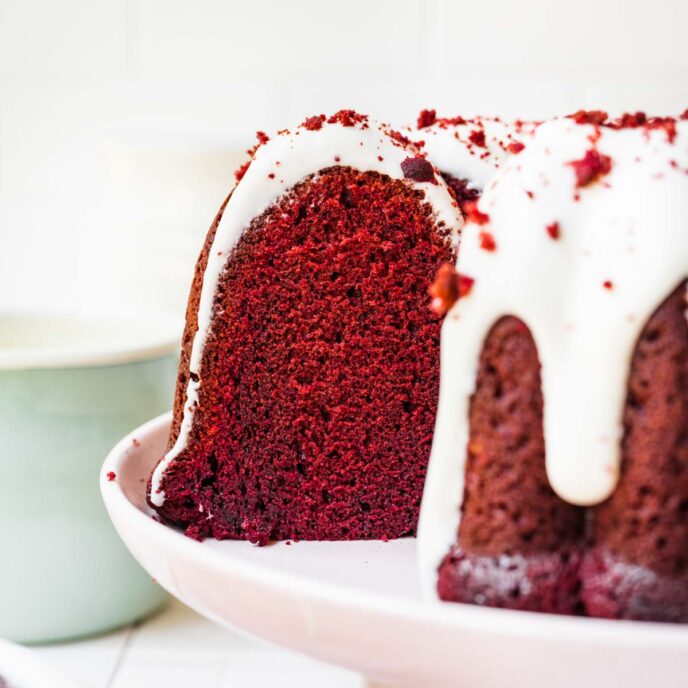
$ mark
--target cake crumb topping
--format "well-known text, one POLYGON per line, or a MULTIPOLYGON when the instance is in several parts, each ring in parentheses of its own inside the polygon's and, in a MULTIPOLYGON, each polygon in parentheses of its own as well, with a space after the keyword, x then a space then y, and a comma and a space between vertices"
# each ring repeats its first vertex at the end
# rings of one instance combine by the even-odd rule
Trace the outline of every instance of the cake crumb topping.
POLYGON ((560 227, 559 223, 555 221, 550 224, 546 226, 546 231, 550 238, 557 241, 560 237, 560 227))
POLYGON ((525 147, 524 143, 517 141, 512 141, 507 145, 506 149, 509 154, 515 155, 521 152, 525 147))
POLYGON ((417 122, 417 128, 420 129, 433 125, 437 121, 436 110, 434 109, 426 109, 421 111, 418 117, 417 122))
POLYGON ((351 109, 344 109, 339 111, 327 119, 327 123, 331 124, 338 123, 346 127, 352 127, 358 124, 362 125, 362 128, 367 128, 368 117, 357 112, 351 109))
POLYGON ((597 149, 593 148, 587 151, 582 159, 568 163, 574 170, 576 178, 576 188, 580 188, 585 187, 597 181, 603 176, 607 175, 611 171, 612 165, 611 157, 601 154, 597 149))
POLYGON ((237 183, 244 177, 258 149, 263 145, 269 141, 269 136, 262 131, 257 131, 256 133, 257 143, 251 148, 246 151, 249 159, 235 171, 234 175, 237 183))
POLYGON ((318 115, 314 116, 308 118, 303 122, 301 126, 308 130, 315 131, 321 129, 326 120, 326 116, 323 114, 318 115))
POLYGON ((494 238, 492 234, 483 230, 479 235, 481 249, 491 252, 495 251, 497 246, 494 238))
POLYGON ((431 163, 421 156, 407 157, 401 164, 401 167, 404 177, 419 182, 428 182, 437 184, 433 167, 431 163))
POLYGON ((469 140, 476 146, 482 148, 486 148, 486 141, 485 132, 483 128, 472 131, 469 135, 469 140))
POLYGON ((429 294, 432 298, 430 307, 432 311, 439 315, 443 315, 447 313, 458 299, 467 296, 470 292, 474 283, 474 279, 465 275, 459 274, 455 269, 453 265, 449 263, 443 263, 438 270, 435 279, 429 289, 429 294))
POLYGON ((430 307, 432 311, 440 315, 444 315, 453 305, 459 299, 459 276, 453 265, 449 263, 443 263, 439 268, 432 284, 429 288, 429 294, 432 299, 430 307))
POLYGON ((466 216, 467 221, 481 226, 488 223, 490 219, 489 215, 481 211, 478 207, 478 201, 467 201, 462 208, 466 216))

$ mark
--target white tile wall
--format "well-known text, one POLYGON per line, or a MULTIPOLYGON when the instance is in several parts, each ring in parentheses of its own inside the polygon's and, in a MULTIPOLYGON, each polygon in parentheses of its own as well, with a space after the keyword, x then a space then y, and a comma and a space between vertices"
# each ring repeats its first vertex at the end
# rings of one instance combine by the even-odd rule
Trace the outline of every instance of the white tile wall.
POLYGON ((28 82, 46 84, 61 82, 72 84, 121 78, 125 76, 127 43, 127 18, 125 2, 105 0, 61 0, 57 3, 50 0, 1 0, 0 5, 0 81, 23 85, 28 82))
POLYGON ((73 0, 0 0, 0 306, 45 306, 45 284, 50 284, 49 306, 64 307, 102 300, 181 310, 191 269, 204 232, 231 183, 232 170, 257 129, 285 127, 311 113, 353 107, 395 122, 411 121, 421 107, 435 106, 444 114, 485 112, 533 118, 596 105, 615 110, 638 108, 666 112, 683 110, 688 104, 688 55, 683 38, 688 20, 688 3, 671 0, 576 0, 349 0, 340 3, 321 0, 73 0))
POLYGON ((356 73, 364 77, 368 74, 390 70, 416 70, 422 48, 417 29, 421 16, 422 0, 348 0, 344 2, 264 0, 236 3, 214 0, 192 3, 176 0, 140 0, 141 43, 140 54, 141 77, 146 80, 185 81, 211 83, 221 87, 223 82, 237 76, 281 81, 304 75, 347 75, 356 73))

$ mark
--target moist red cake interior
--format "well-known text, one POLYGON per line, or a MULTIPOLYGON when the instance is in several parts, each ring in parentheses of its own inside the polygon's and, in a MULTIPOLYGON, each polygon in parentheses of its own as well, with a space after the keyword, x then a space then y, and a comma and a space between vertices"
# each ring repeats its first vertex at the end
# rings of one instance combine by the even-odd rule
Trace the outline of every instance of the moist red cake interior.
MULTIPOLYGON (((213 319, 201 361, 199 400, 187 446, 166 471, 162 485, 166 497, 160 515, 185 527, 192 537, 245 538, 262 544, 271 539, 347 539, 397 537, 414 532, 431 443, 438 392, 439 318, 428 309, 427 289, 440 263, 454 259, 449 235, 439 228, 422 193, 405 182, 369 172, 334 166, 300 183, 251 224, 230 255, 216 293, 213 319)), ((178 429, 183 394, 178 394, 175 418, 178 429)), ((190 336, 187 331, 186 366, 190 336)))

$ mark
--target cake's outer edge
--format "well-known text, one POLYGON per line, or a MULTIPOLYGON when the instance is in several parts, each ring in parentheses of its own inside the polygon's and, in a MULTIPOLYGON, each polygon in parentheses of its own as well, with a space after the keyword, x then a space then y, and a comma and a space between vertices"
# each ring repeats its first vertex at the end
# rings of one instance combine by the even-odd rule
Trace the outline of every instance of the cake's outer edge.
POLYGON ((191 352, 194 337, 198 327, 197 314, 204 273, 208 261, 208 257, 221 219, 226 206, 231 196, 231 193, 222 204, 208 231, 196 263, 186 310, 185 328, 182 337, 179 371, 176 384, 173 408, 173 418, 166 451, 171 449, 179 433, 183 417, 183 412, 189 378, 189 368, 191 352))
POLYGON ((520 154, 509 158, 487 187, 477 206, 485 216, 464 226, 457 271, 475 280, 469 295, 459 299, 444 321, 441 339, 441 387, 436 429, 419 521, 419 564, 424 595, 437 600, 436 581, 438 565, 456 541, 460 515, 468 434, 468 415, 484 338, 499 317, 511 314, 522 319, 531 330, 541 360, 548 478, 553 488, 565 500, 583 506, 601 502, 613 491, 618 479, 623 412, 630 364, 637 339, 653 312, 688 274, 688 121, 675 122, 675 134, 662 128, 607 129, 564 119, 540 125, 520 154), (590 183, 577 187, 576 164, 592 149, 611 158, 611 171, 590 183), (484 250, 486 233, 497 247, 493 250, 484 250), (547 230, 556 221, 558 233, 547 230))
POLYGON ((247 170, 233 191, 220 220, 208 251, 195 318, 197 326, 188 356, 188 379, 185 392, 178 397, 183 400, 181 418, 174 443, 154 470, 151 480, 150 502, 158 508, 164 503, 164 492, 161 488, 165 471, 185 447, 190 432, 200 384, 200 368, 206 335, 211 325, 214 297, 221 274, 234 246, 253 219, 262 213, 291 188, 305 177, 334 166, 350 167, 360 171, 374 171, 394 179, 402 180, 423 192, 424 198, 433 209, 436 223, 449 229, 456 245, 463 220, 457 204, 437 170, 432 181, 416 181, 405 176, 401 166, 407 158, 421 157, 421 151, 385 126, 374 122, 364 116, 344 123, 322 119, 317 129, 302 125, 291 131, 285 131, 258 148, 247 170))

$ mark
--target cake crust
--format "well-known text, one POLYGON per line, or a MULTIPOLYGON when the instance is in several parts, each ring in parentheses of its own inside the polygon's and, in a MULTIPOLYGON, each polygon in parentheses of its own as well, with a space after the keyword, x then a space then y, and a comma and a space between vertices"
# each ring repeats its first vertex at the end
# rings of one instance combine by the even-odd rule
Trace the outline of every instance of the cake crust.
POLYGON ((591 615, 610 618, 644 619, 688 622, 688 324, 686 320, 686 285, 684 281, 660 306, 646 325, 636 346, 632 361, 625 409, 620 482, 614 493, 607 501, 591 510, 589 539, 591 544, 583 565, 583 592, 587 609, 591 615))
POLYGON ((481 355, 475 391, 470 404, 470 428, 464 497, 457 544, 445 558, 439 568, 438 591, 442 599, 483 604, 497 607, 574 614, 581 612, 579 569, 584 528, 584 511, 578 507, 567 504, 552 491, 546 476, 542 413, 543 404, 538 356, 528 328, 516 317, 504 317, 494 326, 488 335, 481 355))

